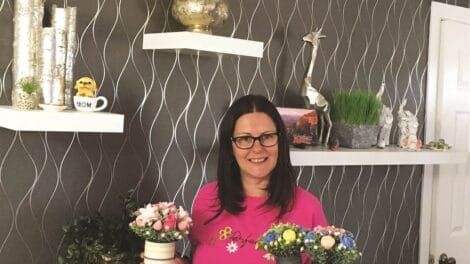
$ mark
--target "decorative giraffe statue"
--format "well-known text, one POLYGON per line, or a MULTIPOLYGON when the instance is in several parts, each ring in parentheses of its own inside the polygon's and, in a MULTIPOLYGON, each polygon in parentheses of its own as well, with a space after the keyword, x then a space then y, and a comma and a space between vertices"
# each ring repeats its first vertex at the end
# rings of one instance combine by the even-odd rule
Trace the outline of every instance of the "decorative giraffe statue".
POLYGON ((313 69, 320 40, 326 36, 321 34, 321 29, 314 32, 309 33, 303 37, 303 41, 310 42, 312 46, 311 60, 302 85, 301 90, 301 94, 305 104, 305 108, 312 108, 316 110, 319 114, 320 126, 319 141, 325 145, 327 145, 329 140, 332 124, 330 116, 330 106, 328 102, 323 95, 321 95, 317 89, 313 87, 312 82, 313 73, 313 69), (323 133, 326 129, 326 135, 323 140, 323 133))

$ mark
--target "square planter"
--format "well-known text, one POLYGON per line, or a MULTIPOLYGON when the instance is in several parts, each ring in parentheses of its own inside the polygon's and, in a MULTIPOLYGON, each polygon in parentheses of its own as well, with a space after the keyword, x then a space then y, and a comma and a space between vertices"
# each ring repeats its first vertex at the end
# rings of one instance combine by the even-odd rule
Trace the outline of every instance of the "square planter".
POLYGON ((342 147, 352 148, 354 149, 369 148, 377 144, 377 139, 380 127, 376 125, 354 125, 338 123, 334 123, 333 128, 334 133, 337 137, 339 141, 339 145, 342 147))

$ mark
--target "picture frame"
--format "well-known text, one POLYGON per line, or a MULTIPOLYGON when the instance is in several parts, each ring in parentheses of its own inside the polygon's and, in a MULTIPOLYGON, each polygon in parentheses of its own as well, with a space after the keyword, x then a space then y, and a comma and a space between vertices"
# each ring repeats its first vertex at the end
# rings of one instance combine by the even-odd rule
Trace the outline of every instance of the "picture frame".
POLYGON ((277 107, 277 109, 280 114, 286 128, 287 134, 289 140, 289 144, 297 147, 314 146, 319 144, 317 128, 318 126, 318 115, 315 109, 311 109, 295 108, 281 107, 277 107))

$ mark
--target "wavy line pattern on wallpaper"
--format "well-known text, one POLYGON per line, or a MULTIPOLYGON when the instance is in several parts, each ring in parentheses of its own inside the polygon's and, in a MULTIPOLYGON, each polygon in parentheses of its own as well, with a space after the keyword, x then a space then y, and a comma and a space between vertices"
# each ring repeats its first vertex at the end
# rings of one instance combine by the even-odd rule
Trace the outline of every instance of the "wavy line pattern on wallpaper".
MULTIPOLYGON (((118 195, 132 188, 138 201, 173 200, 189 209, 196 191, 204 184, 214 179, 217 153, 217 129, 226 107, 242 94, 255 93, 266 95, 278 105, 299 106, 299 90, 310 55, 310 47, 301 42, 301 36, 320 27, 328 37, 322 40, 315 67, 314 85, 330 99, 332 91, 359 89, 377 91, 382 80, 386 81, 385 103, 397 111, 398 105, 405 97, 408 101, 407 109, 417 112, 421 124, 424 119, 424 106, 428 25, 430 0, 348 0, 344 1, 296 0, 230 0, 231 15, 228 21, 216 34, 264 42, 264 59, 219 56, 209 57, 141 50, 143 33, 182 30, 170 17, 170 0, 123 1, 119 0, 71 0, 66 1, 47 1, 45 5, 78 6, 79 49, 76 62, 75 77, 90 75, 99 83, 99 93, 111 100, 107 111, 125 114, 125 134, 18 132, 0 128, 0 262, 8 264, 25 263, 56 263, 63 237, 61 226, 78 216, 98 211, 106 215, 115 215, 120 211, 118 195)), ((308 189, 321 199, 330 223, 348 228, 356 234, 364 255, 360 263, 416 263, 418 256, 419 211, 422 167, 418 166, 355 166, 351 167, 298 167, 298 184, 308 189)), ((0 0, 0 50, 0 104, 10 104, 13 13, 13 0, 0 0)), ((469 6, 467 2, 449 1, 449 3, 469 6)), ((393 135, 396 140, 396 126, 393 135)))

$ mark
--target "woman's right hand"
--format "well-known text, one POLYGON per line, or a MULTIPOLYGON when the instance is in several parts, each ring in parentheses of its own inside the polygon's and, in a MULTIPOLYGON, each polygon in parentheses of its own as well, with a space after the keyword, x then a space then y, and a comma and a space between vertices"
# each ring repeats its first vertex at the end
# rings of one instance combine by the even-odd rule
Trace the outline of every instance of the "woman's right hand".
POLYGON ((175 257, 174 262, 173 260, 173 264, 189 264, 189 261, 186 259, 178 257, 175 257))

